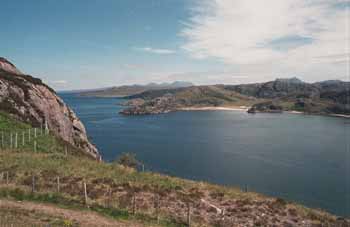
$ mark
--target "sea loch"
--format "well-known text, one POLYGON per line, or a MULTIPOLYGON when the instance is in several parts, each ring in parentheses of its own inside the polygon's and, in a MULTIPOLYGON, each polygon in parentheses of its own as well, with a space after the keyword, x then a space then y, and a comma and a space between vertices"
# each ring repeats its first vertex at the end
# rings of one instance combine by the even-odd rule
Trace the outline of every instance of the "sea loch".
POLYGON ((250 190, 298 202, 311 207, 317 207, 342 216, 350 216, 350 197, 349 193, 350 179, 350 153, 349 149, 350 119, 335 117, 315 116, 299 114, 258 114, 252 115, 242 111, 188 111, 157 115, 139 116, 122 116, 117 113, 123 108, 117 105, 123 99, 109 98, 93 98, 81 97, 71 94, 59 94, 63 99, 72 107, 84 123, 92 140, 101 151, 105 160, 110 161, 123 152, 131 152, 136 153, 138 158, 145 163, 146 169, 186 178, 207 181, 220 184, 242 187, 246 187, 250 190))

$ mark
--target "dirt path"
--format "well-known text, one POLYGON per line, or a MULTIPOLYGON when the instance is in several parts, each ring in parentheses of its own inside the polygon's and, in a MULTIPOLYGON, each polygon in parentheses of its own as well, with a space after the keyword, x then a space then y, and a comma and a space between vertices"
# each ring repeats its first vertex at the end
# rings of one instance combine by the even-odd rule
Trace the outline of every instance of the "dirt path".
POLYGON ((57 207, 52 205, 29 202, 24 201, 18 202, 7 200, 0 200, 0 208, 17 209, 21 209, 30 212, 37 212, 52 216, 61 217, 65 219, 73 221, 81 226, 102 226, 125 227, 139 227, 144 226, 140 224, 128 221, 117 221, 97 214, 97 213, 89 211, 82 211, 70 210, 57 207))

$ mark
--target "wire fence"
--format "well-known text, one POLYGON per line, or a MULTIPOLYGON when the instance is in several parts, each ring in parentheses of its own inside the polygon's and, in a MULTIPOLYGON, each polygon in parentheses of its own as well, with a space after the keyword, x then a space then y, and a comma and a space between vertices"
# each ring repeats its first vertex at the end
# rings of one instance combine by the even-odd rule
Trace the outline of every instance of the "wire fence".
POLYGON ((36 152, 51 153, 65 153, 66 155, 70 152, 77 149, 67 142, 56 137, 55 134, 46 127, 41 127, 37 128, 32 128, 12 130, 0 130, 0 150, 30 151, 36 152))
POLYGON ((182 226, 192 226, 192 217, 194 205, 189 200, 171 201, 181 203, 181 212, 176 212, 169 206, 169 202, 164 196, 164 192, 145 191, 138 188, 134 188, 127 185, 118 185, 112 184, 102 186, 98 186, 100 182, 92 182, 84 179, 57 175, 57 176, 44 177, 45 173, 32 174, 27 176, 21 174, 17 175, 14 171, 8 170, 0 172, 0 189, 10 189, 17 193, 19 197, 24 198, 23 194, 19 193, 18 189, 20 189, 32 198, 42 195, 46 195, 54 201, 56 201, 53 195, 58 195, 70 202, 95 210, 94 208, 99 208, 108 209, 109 213, 114 211, 118 214, 125 212, 126 215, 131 215, 137 217, 142 217, 148 220, 152 219, 155 223, 160 224, 171 221, 174 221, 182 226))
POLYGON ((24 149, 31 148, 35 151, 39 150, 38 149, 38 140, 44 136, 49 135, 49 131, 46 127, 44 130, 41 126, 41 128, 30 128, 22 130, 4 131, 0 131, 0 147, 3 149, 24 149))

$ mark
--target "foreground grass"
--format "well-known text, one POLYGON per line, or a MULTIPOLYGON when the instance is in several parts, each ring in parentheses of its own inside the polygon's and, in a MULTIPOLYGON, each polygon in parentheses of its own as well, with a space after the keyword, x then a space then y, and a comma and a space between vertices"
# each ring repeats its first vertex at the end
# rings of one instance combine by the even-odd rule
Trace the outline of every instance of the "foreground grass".
MULTIPOLYGON (((199 200, 206 194, 218 201, 242 201, 247 204, 253 201, 268 202, 272 199, 255 193, 246 193, 236 188, 219 186, 201 182, 196 182, 149 172, 140 172, 111 163, 100 163, 87 158, 79 157, 57 153, 37 153, 6 150, 0 152, 0 173, 9 172, 9 187, 1 187, 0 198, 12 198, 18 200, 52 203, 68 209, 90 210, 118 220, 134 220, 151 225, 157 225, 157 219, 150 204, 145 212, 138 212, 134 215, 132 211, 132 197, 135 192, 139 193, 139 197, 147 197, 147 193, 158 193, 168 200, 167 196, 173 195, 174 200, 188 201, 199 200), (127 199, 126 205, 119 202, 117 206, 105 207, 108 189, 116 189, 115 195, 120 191, 126 195, 127 199), (89 200, 89 209, 84 205, 83 182, 87 184, 89 200), (56 187, 55 182, 58 175, 61 180, 61 193, 55 193, 56 187), (36 193, 31 193, 31 180, 33 175, 36 176, 36 193)), ((337 220, 334 216, 330 215, 325 212, 309 209, 299 205, 288 203, 288 208, 293 210, 302 217, 310 218, 320 223, 327 223, 337 220)), ((170 215, 174 212, 171 208, 169 213, 163 211, 159 224, 163 226, 181 226, 185 224, 186 216, 180 218, 170 215)), ((202 223, 200 214, 197 218, 198 223, 202 223)), ((5 185, 4 179, 0 182, 5 185)), ((281 204, 287 203, 282 200, 281 204)))
POLYGON ((78 226, 74 221, 61 217, 53 215, 49 215, 42 212, 35 212, 13 207, 0 207, 0 226, 26 226, 30 223, 31 226, 45 226, 60 227, 64 226, 71 227, 78 226))
MULTIPOLYGON (((192 181, 150 172, 141 172, 112 163, 103 163, 94 161, 73 148, 68 153, 64 152, 67 144, 50 134, 38 138, 45 149, 34 152, 29 148, 15 149, 1 148, 0 153, 0 198, 55 204, 66 209, 94 211, 99 214, 119 220, 135 221, 144 225, 157 226, 182 226, 186 225, 187 206, 192 207, 192 226, 238 226, 250 222, 249 226, 262 225, 273 225, 282 226, 293 223, 297 226, 321 225, 326 226, 334 226, 338 218, 325 212, 308 208, 278 199, 271 198, 252 192, 242 192, 239 188, 221 186, 200 182, 192 181), (84 196, 84 183, 87 187, 87 202, 84 196), (223 212, 217 210, 218 206, 225 211, 225 219, 223 219, 223 212), (57 189, 57 181, 58 177, 60 182, 60 190, 57 189), (35 180, 34 193, 32 186, 34 178, 35 180)), ((0 113, 0 131, 27 130, 31 127, 11 119, 8 115, 0 113)))

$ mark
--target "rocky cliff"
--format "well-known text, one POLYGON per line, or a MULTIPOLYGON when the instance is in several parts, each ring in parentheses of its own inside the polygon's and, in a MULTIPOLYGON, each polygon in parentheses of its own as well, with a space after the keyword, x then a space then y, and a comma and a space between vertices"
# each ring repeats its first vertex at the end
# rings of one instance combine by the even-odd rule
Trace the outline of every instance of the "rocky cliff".
POLYGON ((99 160, 102 159, 96 147, 89 142, 84 125, 75 114, 52 89, 45 84, 39 79, 23 74, 11 63, 4 58, 0 58, 0 111, 4 111, 9 113, 21 120, 37 127, 43 125, 47 125, 51 132, 78 148, 79 148, 92 157, 99 160))

